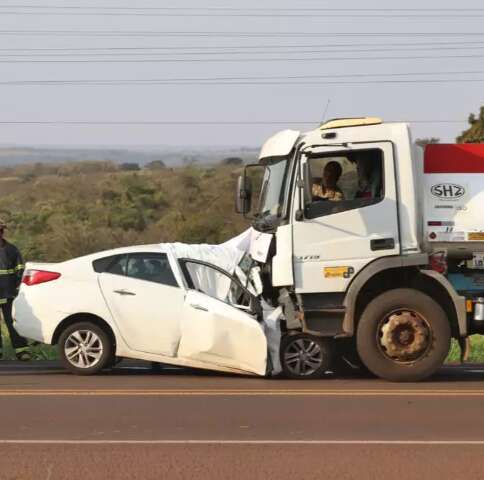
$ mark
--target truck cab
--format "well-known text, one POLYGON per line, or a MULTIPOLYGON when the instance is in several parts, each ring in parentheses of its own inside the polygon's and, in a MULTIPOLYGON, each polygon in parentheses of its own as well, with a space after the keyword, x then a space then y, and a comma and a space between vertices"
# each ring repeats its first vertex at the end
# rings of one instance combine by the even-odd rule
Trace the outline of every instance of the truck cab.
POLYGON ((253 213, 250 255, 265 274, 265 295, 268 300, 283 307, 285 338, 281 352, 281 361, 286 370, 284 345, 289 344, 294 352, 291 338, 298 339, 305 335, 322 342, 321 347, 335 364, 347 363, 363 365, 377 375, 390 380, 407 381, 423 379, 434 372, 443 362, 449 350, 450 338, 465 339, 471 331, 472 312, 482 291, 477 289, 471 299, 454 287, 444 271, 433 268, 433 252, 424 236, 422 165, 413 151, 409 125, 404 123, 384 123, 378 118, 334 119, 307 133, 285 130, 273 136, 262 146, 258 165, 248 165, 237 183, 236 211, 246 214, 253 213), (262 168, 263 172, 257 204, 252 207, 252 190, 251 173, 262 168))

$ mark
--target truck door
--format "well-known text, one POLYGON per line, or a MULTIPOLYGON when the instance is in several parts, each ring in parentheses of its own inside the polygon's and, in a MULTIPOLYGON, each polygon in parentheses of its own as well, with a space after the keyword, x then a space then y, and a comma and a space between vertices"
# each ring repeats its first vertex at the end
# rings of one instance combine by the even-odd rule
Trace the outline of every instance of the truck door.
POLYGON ((306 152, 301 159, 301 175, 304 185, 304 191, 296 188, 292 215, 293 221, 294 268, 296 289, 298 293, 344 292, 353 277, 370 262, 380 257, 400 254, 397 197, 393 151, 391 142, 353 144, 351 149, 325 147, 306 152), (302 208, 304 212, 303 216, 297 210, 302 208))

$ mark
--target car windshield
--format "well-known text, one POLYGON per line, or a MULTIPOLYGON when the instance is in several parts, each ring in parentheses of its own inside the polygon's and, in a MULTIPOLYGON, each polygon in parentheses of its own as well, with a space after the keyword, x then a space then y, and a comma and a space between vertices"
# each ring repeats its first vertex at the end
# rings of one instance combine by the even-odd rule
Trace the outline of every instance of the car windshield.
POLYGON ((283 197, 282 191, 284 187, 288 162, 288 158, 285 158, 280 160, 272 162, 266 164, 261 190, 260 200, 259 215, 262 217, 270 215, 279 216, 281 212, 283 197))

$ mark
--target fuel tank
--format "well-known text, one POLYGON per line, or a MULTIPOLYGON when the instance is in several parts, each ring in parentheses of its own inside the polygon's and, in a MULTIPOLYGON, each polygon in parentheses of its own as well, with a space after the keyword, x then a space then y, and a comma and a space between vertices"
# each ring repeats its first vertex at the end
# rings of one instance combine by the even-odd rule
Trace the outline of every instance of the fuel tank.
POLYGON ((424 154, 422 182, 423 218, 423 238, 425 249, 430 253, 444 250, 449 258, 461 258, 479 268, 484 258, 484 144, 431 144, 426 146, 424 154))

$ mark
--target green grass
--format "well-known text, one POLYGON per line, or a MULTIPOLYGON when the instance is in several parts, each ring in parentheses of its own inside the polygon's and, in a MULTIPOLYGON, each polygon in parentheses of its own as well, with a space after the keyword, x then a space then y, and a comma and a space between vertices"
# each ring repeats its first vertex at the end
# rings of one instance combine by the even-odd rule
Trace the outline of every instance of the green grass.
MULTIPOLYGON (((484 363, 484 336, 474 335, 471 338, 471 352, 469 362, 474 363, 484 363)), ((30 348, 34 360, 53 360, 58 358, 56 347, 48 345, 39 345, 30 348)), ((5 326, 2 322, 1 328, 4 348, 4 359, 15 359, 15 355, 9 340, 5 326)), ((460 350, 457 341, 452 340, 451 348, 448 356, 446 360, 447 363, 455 363, 460 361, 460 350)))
MULTIPOLYGON (((33 360, 52 360, 57 359, 57 351, 55 347, 48 345, 38 345, 30 348, 32 355, 33 360)), ((15 355, 13 347, 11 345, 7 330, 5 325, 2 321, 1 328, 1 332, 3 340, 3 358, 7 360, 15 360, 15 355)))
MULTIPOLYGON (((478 335, 473 335, 470 337, 471 341, 470 358, 469 356, 468 362, 473 363, 484 363, 484 336, 478 335)), ((449 354, 447 358, 447 362, 451 363, 460 362, 460 350, 457 341, 453 340, 449 354)))

